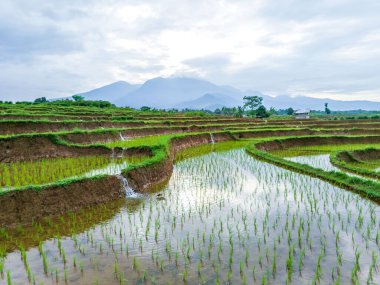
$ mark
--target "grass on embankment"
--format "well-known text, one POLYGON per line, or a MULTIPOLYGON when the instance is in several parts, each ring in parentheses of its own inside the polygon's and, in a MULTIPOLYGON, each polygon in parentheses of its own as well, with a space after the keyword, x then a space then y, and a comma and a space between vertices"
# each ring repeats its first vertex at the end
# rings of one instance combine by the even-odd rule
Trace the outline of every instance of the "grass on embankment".
POLYGON ((177 162, 190 158, 206 154, 213 152, 217 153, 218 152, 228 151, 229 150, 239 148, 243 148, 247 146, 252 143, 252 141, 242 140, 239 140, 235 141, 230 141, 220 142, 213 144, 208 144, 187 148, 182 150, 175 154, 175 162, 177 162))
MULTIPOLYGON (((147 148, 151 150, 152 156, 129 163, 127 168, 122 170, 122 172, 127 172, 133 169, 144 167, 164 161, 164 159, 168 157, 170 150, 169 148, 171 139, 180 138, 193 135, 201 135, 205 133, 183 133, 179 134, 175 134, 150 137, 147 141, 147 138, 139 138, 132 141, 132 145, 128 145, 128 148, 147 148)), ((13 191, 16 191, 29 189, 38 191, 44 189, 55 186, 64 186, 75 182, 79 182, 88 179, 98 179, 107 176, 105 173, 100 175, 95 175, 91 177, 75 177, 67 178, 57 181, 39 185, 27 185, 19 186, 26 183, 16 183, 16 187, 0 190, 0 195, 13 191)), ((54 143, 58 145, 62 145, 74 147, 88 148, 95 147, 102 147, 111 150, 111 148, 116 147, 103 144, 81 145, 71 144, 61 140, 59 136, 55 134, 39 134, 35 136, 47 137, 54 143)), ((20 163, 21 170, 26 170, 24 164, 20 163)), ((29 136, 27 135, 19 135, 22 136, 29 136)))
POLYGON ((107 156, 84 156, 80 157, 54 158, 31 161, 15 162, 11 164, 7 163, 0 163, 0 187, 14 187, 16 188, 31 185, 41 185, 55 182, 73 177, 78 177, 85 176, 89 177, 101 173, 107 174, 115 171, 126 164, 133 164, 147 159, 147 156, 139 156, 120 158, 115 158, 107 156))
MULTIPOLYGON (((343 188, 349 189, 365 195, 375 200, 379 200, 380 196, 380 186, 379 184, 357 178, 353 178, 343 173, 335 172, 327 172, 304 165, 282 159, 266 152, 260 151, 250 145, 247 149, 248 152, 259 158, 290 169, 326 180, 343 188)), ((105 144, 87 145, 91 147, 100 146, 107 148, 118 147, 148 147, 152 152, 152 156, 139 163, 131 164, 125 169, 121 171, 124 173, 142 167, 146 167, 153 164, 158 164, 168 157, 169 151, 170 141, 175 138, 179 138, 194 135, 206 134, 210 132, 204 132, 200 133, 186 133, 162 135, 137 138, 127 141, 121 141, 105 144)), ((241 146, 245 146, 250 142, 254 141, 255 143, 273 140, 279 138, 283 139, 287 137, 272 137, 268 138, 256 138, 253 140, 240 140, 241 146)), ((61 140, 58 135, 49 135, 55 143, 73 146, 78 146, 61 140)), ((63 185, 77 181, 81 179, 68 179, 52 184, 55 186, 63 185)), ((201 146, 198 150, 199 155, 209 150, 208 146, 203 148, 201 146)), ((47 187, 33 186, 32 189, 37 190, 47 187)), ((228 133, 233 135, 239 132, 212 132, 215 133, 228 133)), ((105 175, 92 177, 91 179, 96 179, 105 175)), ((17 190, 28 189, 31 187, 25 187, 17 190)), ((191 150, 187 155, 194 155, 191 150)), ((346 136, 349 137, 358 137, 356 136, 346 136)), ((186 156, 186 150, 183 155, 186 156)), ((324 137, 331 137, 327 135, 324 137)))
MULTIPOLYGON (((289 157, 309 155, 326 154, 339 151, 346 151, 357 150, 362 149, 368 147, 368 144, 341 144, 339 145, 323 145, 295 147, 288 148, 284 150, 279 150, 271 151, 271 153, 277 156, 282 157, 289 157)), ((376 147, 376 148, 380 147, 380 144, 371 144, 371 147, 376 147)))
MULTIPOLYGON (((380 160, 359 160, 354 158, 351 151, 336 151, 330 154, 330 159, 331 163, 335 166, 343 170, 360 175, 371 178, 380 179, 380 172, 376 171, 380 166, 380 160), (342 157, 346 157, 350 161, 345 161, 342 157)), ((372 146, 371 148, 361 149, 357 149, 363 152, 370 151, 380 151, 380 148, 374 149, 372 146)))
POLYGON ((361 195, 377 202, 380 202, 380 183, 375 182, 368 180, 360 179, 362 178, 353 177, 341 172, 331 171, 328 172, 321 169, 315 168, 310 166, 306 164, 302 164, 287 160, 265 151, 262 151, 256 148, 257 141, 256 143, 249 145, 246 149, 247 152, 256 158, 299 173, 304 174, 324 180, 340 187, 357 193, 361 195))

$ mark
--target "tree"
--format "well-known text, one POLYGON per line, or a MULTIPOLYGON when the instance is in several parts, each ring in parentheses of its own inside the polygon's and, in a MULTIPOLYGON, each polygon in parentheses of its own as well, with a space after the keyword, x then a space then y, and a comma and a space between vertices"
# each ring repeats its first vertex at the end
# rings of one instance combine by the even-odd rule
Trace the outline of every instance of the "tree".
POLYGON ((146 112, 151 111, 151 108, 147 106, 142 106, 140 109, 141 111, 146 112))
POLYGON ((262 104, 261 107, 260 105, 256 111, 256 117, 259 118, 266 118, 270 116, 270 115, 267 111, 265 107, 262 104))
POLYGON ((293 115, 294 113, 295 112, 293 108, 290 107, 286 110, 288 116, 289 115, 293 115))
POLYGON ((42 103, 47 102, 47 101, 46 97, 40 97, 42 98, 38 98, 34 100, 34 103, 42 103))
POLYGON ((323 104, 325 105, 325 112, 326 114, 330 114, 331 112, 331 111, 328 107, 328 103, 323 104))
POLYGON ((244 106, 244 108, 247 108, 247 106, 250 110, 250 115, 253 117, 255 114, 256 109, 261 106, 262 106, 262 102, 263 98, 258 96, 244 96, 243 99, 245 101, 244 106))
POLYGON ((71 97, 75 100, 73 101, 84 101, 84 97, 79 95, 74 95, 71 97))
POLYGON ((274 107, 270 107, 270 108, 268 112, 270 116, 273 115, 277 115, 278 113, 278 112, 274 107))
POLYGON ((234 115, 235 117, 242 118, 244 114, 244 108, 240 106, 238 106, 234 115))

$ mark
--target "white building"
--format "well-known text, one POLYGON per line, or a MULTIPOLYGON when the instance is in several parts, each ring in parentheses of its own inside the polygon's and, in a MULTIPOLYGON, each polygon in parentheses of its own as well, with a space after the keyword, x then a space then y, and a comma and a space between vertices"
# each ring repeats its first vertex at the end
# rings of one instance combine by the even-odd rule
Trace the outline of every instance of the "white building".
POLYGON ((296 110, 294 113, 295 119, 309 119, 310 117, 310 109, 299 109, 301 110, 296 110))

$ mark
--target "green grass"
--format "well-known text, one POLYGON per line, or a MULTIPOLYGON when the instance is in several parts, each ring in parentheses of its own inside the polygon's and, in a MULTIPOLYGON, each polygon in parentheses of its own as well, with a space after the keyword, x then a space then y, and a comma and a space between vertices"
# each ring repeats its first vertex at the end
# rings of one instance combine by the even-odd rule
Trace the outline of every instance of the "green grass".
POLYGON ((175 161, 178 162, 185 159, 191 158, 191 157, 203 155, 212 152, 219 152, 226 151, 237 148, 243 148, 247 146, 252 142, 250 141, 224 141, 226 142, 221 142, 213 144, 207 144, 189 148, 187 148, 178 152, 175 157, 175 161))
POLYGON ((372 147, 380 147, 380 144, 341 144, 339 145, 327 145, 305 146, 299 146, 295 147, 287 148, 283 150, 279 150, 271 151, 271 153, 277 156, 282 157, 290 157, 310 155, 325 154, 340 151, 346 151, 358 150, 366 148, 370 145, 372 147))
MULTIPOLYGON (((257 158, 271 163, 287 169, 311 176, 319 178, 343 188, 353 191, 372 200, 380 202, 380 183, 355 177, 353 177, 341 172, 331 171, 328 172, 321 169, 318 169, 305 164, 302 164, 283 159, 283 158, 275 155, 271 153, 260 150, 255 146, 259 143, 256 143, 249 145, 246 150, 250 154, 257 158)), ((291 139, 295 139, 292 136, 291 139)))
MULTIPOLYGON (((59 158, 31 161, 8 163, 0 163, 0 187, 7 188, 14 187, 16 188, 31 185, 42 185, 66 179, 72 177, 79 177, 87 173, 90 177, 92 172, 95 176, 96 174, 95 170, 99 170, 109 168, 108 172, 116 171, 118 166, 127 163, 137 163, 147 159, 147 156, 139 156, 128 158, 113 158, 105 156, 83 156, 85 157, 65 158, 59 158)), ((107 172, 105 169, 103 172, 107 172)))
POLYGON ((356 163, 352 163, 353 166, 358 167, 364 168, 370 170, 375 170, 380 168, 380 160, 372 160, 370 161, 364 161, 356 163))
MULTIPOLYGON (((0 115, 41 116, 37 119, 15 120, 2 120, 3 123, 57 123, 67 125, 79 123, 85 125, 87 121, 74 119, 81 116, 89 119, 93 117, 97 123, 108 122, 135 122, 144 124, 144 126, 132 128, 117 128, 86 130, 76 129, 43 134, 39 133, 19 134, 8 136, 0 136, 1 140, 15 139, 19 137, 48 137, 53 143, 73 147, 101 147, 110 149, 117 147, 129 148, 138 147, 147 147, 152 150, 153 156, 130 163, 123 173, 131 170, 152 165, 158 165, 167 158, 170 152, 169 147, 172 140, 187 136, 194 136, 210 132, 190 132, 179 124, 186 123, 186 127, 191 127, 189 123, 197 124, 197 122, 207 120, 207 124, 198 126, 205 127, 219 126, 226 120, 234 120, 234 118, 211 116, 204 118, 195 114, 174 114, 159 112, 140 112, 129 109, 113 108, 104 109, 91 106, 63 106, 51 104, 29 105, 12 105, 0 104, 0 115), (183 127, 183 133, 177 133, 142 137, 129 140, 100 144, 80 145, 67 142, 62 138, 66 135, 77 134, 105 134, 109 133, 116 134, 125 130, 135 130, 165 128, 177 129, 183 127), (64 119, 60 122, 49 120, 48 116, 58 117, 64 119), (154 127, 158 124, 167 124, 168 126, 154 127)), ((91 164, 81 167, 82 163, 91 157, 69 160, 57 160, 56 164, 48 162, 26 163, 13 163, 8 166, 0 166, 1 180, 2 185, 10 185, 21 188, 27 185, 36 185, 63 180, 65 184, 73 180, 68 177, 79 175, 91 168, 91 164), (58 174, 54 174, 49 170, 55 168, 58 174), (36 177, 35 173, 43 173, 42 177, 36 177), (74 165, 73 170, 68 170, 68 165, 74 165)), ((344 122, 323 121, 313 120, 302 122, 277 117, 267 121, 259 120, 248 122, 240 121, 225 123, 225 129, 232 130, 228 133, 236 137, 239 133, 250 132, 258 135, 262 131, 274 131, 311 130, 323 134, 327 137, 329 132, 341 130, 344 122), (323 129, 324 124, 340 125, 339 129, 323 129)), ((272 137, 262 138, 258 137, 253 140, 249 138, 238 142, 200 146, 194 149, 181 151, 175 159, 179 159, 202 153, 234 146, 246 147, 248 143, 265 141, 276 139, 272 137)), ((364 144, 354 145, 334 145, 313 147, 291 148, 287 150, 286 156, 309 153, 324 153, 341 150, 351 150, 363 148, 364 144)), ((106 165, 110 161, 99 159, 99 167, 106 165)), ((361 125, 365 126, 368 121, 364 121, 361 125)), ((377 143, 375 147, 380 147, 377 143)))
MULTIPOLYGON (((378 170, 380 167, 380 159, 368 160, 359 160, 354 157, 352 151, 336 151, 330 154, 330 159, 331 163, 337 167, 343 170, 361 175, 365 177, 374 178, 380 180, 380 171, 378 170), (348 161, 342 159, 342 155, 348 158, 348 161)), ((369 148, 363 149, 358 151, 362 152, 371 151, 380 151, 380 148, 374 148, 369 148)))
POLYGON ((346 150, 346 151, 359 150, 365 148, 366 148, 370 145, 372 147, 379 148, 380 144, 341 144, 339 145, 323 145, 311 146, 293 147, 286 149, 289 151, 318 151, 326 153, 326 152, 330 152, 346 150))
POLYGON ((125 147, 127 148, 141 146, 141 145, 146 146, 151 146, 164 145, 168 144, 169 140, 174 137, 178 136, 178 134, 166 134, 168 135, 164 135, 148 136, 144 137, 134 138, 130 140, 122 141, 118 141, 107 143, 105 143, 105 145, 112 148, 113 147, 125 147))

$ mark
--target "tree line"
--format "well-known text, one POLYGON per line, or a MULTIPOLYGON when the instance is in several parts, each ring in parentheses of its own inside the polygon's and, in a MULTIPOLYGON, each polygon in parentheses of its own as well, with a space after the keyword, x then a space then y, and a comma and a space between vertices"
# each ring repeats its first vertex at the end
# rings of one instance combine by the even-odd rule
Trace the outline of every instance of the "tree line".
MULTIPOLYGON (((291 107, 284 109, 276 109, 272 107, 268 110, 263 104, 263 98, 258 96, 245 96, 243 99, 243 106, 231 107, 225 107, 217 108, 213 111, 204 109, 198 110, 188 108, 182 109, 177 109, 173 108, 169 109, 160 109, 147 106, 143 106, 138 110, 145 112, 187 113, 201 115, 212 114, 239 117, 247 117, 266 118, 272 115, 286 115, 290 116, 295 114, 296 111, 291 107)), ((25 105, 48 103, 48 104, 70 106, 86 106, 104 108, 116 107, 115 105, 107 101, 101 100, 85 100, 85 98, 79 95, 74 95, 69 99, 62 99, 53 101, 49 101, 46 97, 41 97, 36 99, 32 102, 26 101, 17 102, 14 104, 27 104, 25 105)), ((324 103, 325 108, 324 113, 327 114, 331 114, 331 111, 328 107, 328 103, 324 103)), ((13 101, 0 101, 0 104, 13 104, 13 101)), ((129 107, 125 107, 129 109, 134 109, 129 107)))

